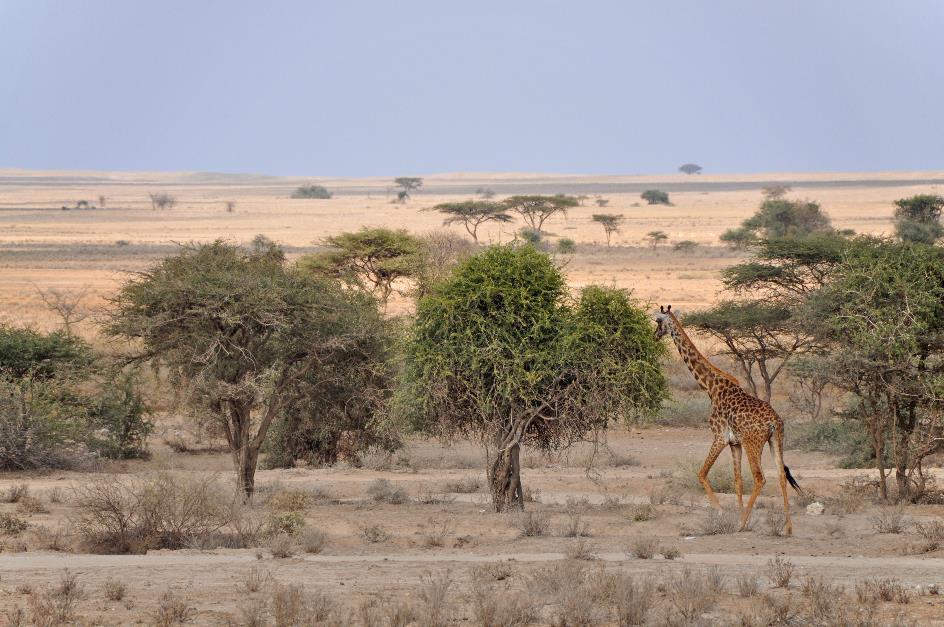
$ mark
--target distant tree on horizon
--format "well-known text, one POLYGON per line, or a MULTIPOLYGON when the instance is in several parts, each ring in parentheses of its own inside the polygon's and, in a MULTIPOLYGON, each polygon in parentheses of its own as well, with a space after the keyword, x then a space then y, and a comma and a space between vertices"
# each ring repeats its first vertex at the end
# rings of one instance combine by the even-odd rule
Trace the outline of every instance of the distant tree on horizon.
POLYGON ((623 214, 592 214, 592 220, 600 224, 604 229, 606 236, 606 241, 607 247, 610 247, 612 234, 618 232, 621 224, 625 218, 623 214))
POLYGON ((703 168, 699 165, 694 163, 686 163, 678 167, 679 171, 688 175, 696 174, 700 174, 703 168))
POLYGON ((412 196, 412 192, 421 187, 423 183, 423 179, 420 177, 397 177, 393 180, 397 186, 403 188, 398 192, 397 201, 401 203, 405 202, 412 196))
POLYGON ((668 193, 660 190, 650 189, 651 190, 646 190, 641 194, 641 198, 651 205, 656 204, 663 204, 667 205, 671 204, 670 202, 668 193))

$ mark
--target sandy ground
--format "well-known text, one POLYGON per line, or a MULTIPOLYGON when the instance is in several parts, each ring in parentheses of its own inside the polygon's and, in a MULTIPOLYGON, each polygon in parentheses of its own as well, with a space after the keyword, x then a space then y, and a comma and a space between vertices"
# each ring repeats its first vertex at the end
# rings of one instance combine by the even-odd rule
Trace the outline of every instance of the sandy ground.
MULTIPOLYGON (((520 537, 517 516, 492 514, 485 493, 444 494, 447 482, 482 477, 482 451, 467 443, 450 447, 416 439, 389 464, 259 471, 257 480, 263 491, 319 489, 327 494, 302 512, 307 525, 327 532, 329 540, 322 554, 275 559, 267 548, 159 551, 141 555, 97 555, 39 550, 33 531, 0 538, 0 624, 68 569, 85 587, 76 618, 88 624, 151 624, 160 595, 170 588, 187 601, 193 624, 245 624, 241 611, 255 597, 242 589, 251 569, 268 573, 274 581, 325 592, 345 607, 356 608, 375 600, 416 599, 425 577, 451 573, 456 622, 471 624, 469 568, 482 563, 509 562, 515 573, 501 584, 510 591, 527 589, 530 573, 549 564, 561 564, 575 541, 560 532, 577 515, 590 527, 588 541, 598 559, 581 563, 587 568, 666 578, 688 567, 700 572, 715 565, 727 576, 727 594, 705 618, 708 624, 727 624, 748 601, 734 595, 737 575, 756 575, 762 591, 803 602, 799 586, 806 575, 822 576, 844 586, 851 601, 856 583, 874 577, 894 577, 912 593, 911 604, 880 603, 878 615, 887 624, 900 624, 900 611, 919 624, 944 624, 944 597, 927 594, 930 585, 944 586, 943 550, 919 553, 916 533, 879 534, 872 524, 881 509, 867 500, 859 511, 846 513, 828 506, 824 516, 807 515, 802 504, 793 503, 794 536, 770 536, 765 518, 780 504, 770 460, 765 458, 768 480, 749 532, 713 535, 698 532, 708 515, 704 494, 693 488, 691 466, 700 464, 709 444, 706 430, 648 427, 615 431, 589 471, 590 449, 582 445, 561 456, 524 455, 524 482, 540 496, 527 508, 550 518, 546 536, 520 537), (767 561, 782 554, 798 568, 788 592, 774 591, 765 575, 767 561), (403 488, 413 500, 401 505, 377 504, 366 497, 370 482, 383 478, 403 488), (632 558, 627 553, 638 539, 652 538, 683 553, 677 560, 632 558), (127 599, 108 602, 100 589, 108 578, 126 583, 127 599), (361 534, 365 524, 381 525, 391 538, 371 544, 361 534), (448 528, 443 547, 426 548, 424 538, 443 522, 448 528), (416 498, 435 493, 438 503, 422 504, 416 498)), ((25 172, 0 169, 0 322, 54 328, 55 320, 38 299, 38 289, 87 290, 86 305, 94 311, 130 271, 139 270, 174 250, 176 243, 223 238, 244 243, 260 232, 289 246, 293 256, 314 248, 325 236, 369 225, 399 226, 418 233, 442 227, 438 215, 424 210, 439 202, 469 198, 477 187, 490 187, 498 193, 583 193, 591 196, 586 205, 546 224, 552 238, 571 237, 578 249, 565 267, 573 287, 598 282, 631 288, 641 300, 697 308, 715 301, 720 285, 718 271, 738 261, 738 255, 719 246, 717 236, 754 212, 762 185, 775 180, 793 184, 792 197, 820 200, 836 226, 868 233, 890 232, 893 199, 944 187, 944 172, 681 177, 563 177, 532 175, 444 175, 427 178, 423 190, 407 205, 390 204, 392 184, 388 179, 329 180, 199 174, 25 172), (640 242, 648 230, 664 229, 674 242, 688 238, 702 244, 695 251, 650 250, 640 242), (612 248, 604 247, 602 230, 589 217, 598 212, 622 213, 628 217, 612 248), (337 193, 330 201, 289 200, 295 186, 321 182, 337 193), (673 207, 640 206, 639 191, 651 187, 670 190, 673 207), (153 211, 146 197, 150 191, 168 191, 180 204, 169 211, 153 211), (97 205, 99 194, 107 197, 104 209, 61 211, 83 198, 97 205), (603 210, 592 201, 598 194, 610 200, 603 210), (228 199, 236 202, 234 213, 224 210, 228 199)), ((230 457, 224 453, 175 454, 162 441, 177 419, 164 416, 148 462, 114 463, 95 473, 0 474, 0 493, 24 482, 49 512, 23 513, 17 504, 0 503, 0 513, 19 515, 35 528, 68 529, 76 514, 71 488, 114 474, 143 477, 160 470, 218 476, 222 486, 230 481, 230 457), (56 487, 65 499, 49 502, 56 487)), ((837 469, 829 456, 788 450, 786 458, 801 484, 826 502, 863 471, 837 469)), ((941 519, 944 506, 926 505, 906 508, 910 522, 941 519)), ((509 241, 513 229, 484 229, 483 241, 509 241)), ((671 599, 662 590, 652 616, 655 623, 671 599)), ((720 495, 725 509, 735 510, 734 495, 720 495)), ((91 318, 82 328, 89 335, 94 329, 91 318)), ((940 467, 930 472, 944 480, 940 467)))

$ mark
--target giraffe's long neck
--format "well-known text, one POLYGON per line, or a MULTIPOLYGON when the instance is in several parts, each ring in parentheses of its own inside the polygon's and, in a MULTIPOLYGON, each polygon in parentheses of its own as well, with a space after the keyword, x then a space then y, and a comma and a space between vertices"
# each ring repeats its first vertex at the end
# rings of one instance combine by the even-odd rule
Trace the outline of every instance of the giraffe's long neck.
POLYGON ((684 330, 676 317, 670 313, 668 329, 675 343, 681 357, 693 375, 698 385, 712 395, 723 382, 731 382, 738 384, 737 380, 713 365, 697 348, 684 330))

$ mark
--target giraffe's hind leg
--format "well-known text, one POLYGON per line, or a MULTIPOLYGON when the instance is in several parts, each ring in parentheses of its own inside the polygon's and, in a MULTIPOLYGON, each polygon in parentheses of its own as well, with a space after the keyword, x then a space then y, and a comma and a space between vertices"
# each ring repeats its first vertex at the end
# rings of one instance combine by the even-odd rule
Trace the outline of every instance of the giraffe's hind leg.
POLYGON ((743 502, 743 485, 741 472, 742 450, 741 444, 732 443, 730 446, 732 457, 734 480, 738 505, 738 512, 739 516, 743 514, 744 505, 743 502))
POLYGON ((746 508, 741 514, 741 523, 740 530, 744 531, 747 527, 755 502, 761 491, 765 483, 765 479, 761 465, 761 458, 765 440, 751 440, 743 443, 754 481, 753 489, 746 508))
POLYGON ((778 471, 780 489, 783 497, 785 521, 784 530, 784 535, 792 535, 792 523, 790 515, 790 505, 787 487, 786 469, 783 461, 782 440, 782 431, 778 430, 771 437, 772 446, 778 471))
POLYGON ((721 511, 722 509, 718 500, 708 480, 708 474, 710 470, 726 444, 724 440, 717 436, 714 440, 701 470, 698 475, 699 481, 703 487, 710 502, 716 510, 721 511))

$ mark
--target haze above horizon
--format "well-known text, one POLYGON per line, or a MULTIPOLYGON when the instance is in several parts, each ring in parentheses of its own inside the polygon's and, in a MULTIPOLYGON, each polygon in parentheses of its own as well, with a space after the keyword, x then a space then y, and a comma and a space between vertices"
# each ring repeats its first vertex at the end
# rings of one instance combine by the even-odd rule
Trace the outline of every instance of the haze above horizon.
POLYGON ((944 5, 930 0, 905 3, 812 2, 789 3, 619 2, 379 2, 124 2, 96 0, 82 2, 0 2, 0 86, 0 168, 246 172, 278 175, 365 176, 467 171, 620 174, 668 174, 685 162, 697 162, 709 173, 917 170, 944 169, 944 131, 939 112, 944 96, 944 44, 939 34, 944 23, 944 5))

